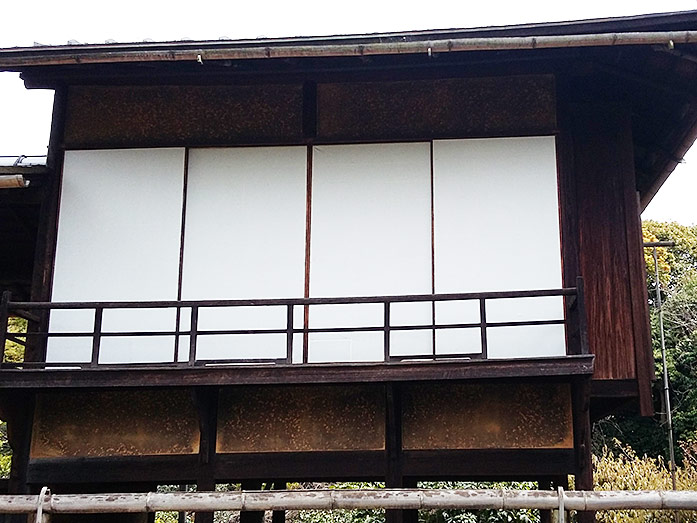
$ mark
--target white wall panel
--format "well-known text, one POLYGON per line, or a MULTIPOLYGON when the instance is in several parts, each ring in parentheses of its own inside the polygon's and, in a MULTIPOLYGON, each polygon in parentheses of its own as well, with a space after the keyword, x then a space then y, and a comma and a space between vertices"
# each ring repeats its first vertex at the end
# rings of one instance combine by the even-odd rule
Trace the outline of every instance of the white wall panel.
MULTIPOLYGON (((554 136, 488 139, 435 141, 434 146, 435 277, 437 293, 561 288, 561 271, 557 179, 554 136)), ((563 328, 536 329, 528 327, 490 330, 488 344, 489 356, 494 358, 555 355, 564 354, 563 328)), ((562 299, 556 298, 540 300, 511 300, 488 303, 487 314, 490 321, 515 321, 533 317, 537 318, 563 318, 562 299)), ((442 345, 437 342, 437 352, 458 352, 444 337, 442 345)), ((445 324, 446 311, 441 304, 436 309, 436 321, 445 324)))
MULTIPOLYGON (((306 147, 257 147, 240 148, 194 149, 190 151, 188 178, 182 299, 191 300, 302 297, 304 290, 304 268, 306 201, 306 147)), ((285 336, 202 336, 198 338, 197 355, 200 359, 284 357, 286 349, 285 336)), ((201 329, 270 328, 286 328, 285 309, 201 309, 199 321, 201 329)))
MULTIPOLYGON (((177 297, 184 163, 184 149, 160 149, 138 150, 123 150, 68 151, 65 156, 52 299, 56 301, 112 301, 173 300, 177 297)), ((130 338, 104 337, 101 342, 101 362, 117 363, 147 361, 167 361, 173 358, 173 337, 130 338)), ((175 330, 175 310, 117 311, 104 312, 104 331, 175 330)), ((55 338, 49 341, 47 362, 88 361, 91 355, 91 338, 55 338)), ((92 331, 93 315, 82 311, 58 311, 52 314, 50 329, 57 332, 92 331)))
MULTIPOLYGON (((357 296, 431 293, 430 180, 430 158, 429 143, 389 144, 318 146, 314 148, 312 208, 312 233, 310 275, 311 296, 357 296)), ((310 361, 354 361, 381 360, 383 356, 383 333, 312 334, 309 349, 310 361)), ((366 305, 350 309, 311 308, 310 327, 339 323, 369 325, 382 325, 382 307, 366 305)), ((393 354, 431 353, 431 334, 393 337, 393 354)), ((397 322, 431 324, 430 310, 416 307, 398 310, 397 322)))

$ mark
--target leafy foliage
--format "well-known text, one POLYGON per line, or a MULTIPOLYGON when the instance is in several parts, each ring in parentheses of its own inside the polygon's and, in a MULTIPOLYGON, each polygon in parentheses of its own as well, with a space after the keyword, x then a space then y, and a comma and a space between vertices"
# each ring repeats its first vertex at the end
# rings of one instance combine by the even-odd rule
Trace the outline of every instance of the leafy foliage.
MULTIPOLYGON (((644 241, 675 241, 675 247, 657 249, 663 306, 666 349, 666 361, 671 387, 671 398, 675 437, 680 442, 687 442, 697 438, 697 378, 697 226, 686 226, 675 223, 645 221, 643 231, 644 241)), ((663 365, 656 307, 651 307, 652 342, 657 374, 657 379, 654 388, 655 408, 657 415, 654 419, 631 416, 622 418, 612 417, 600 421, 594 428, 594 450, 601 453, 603 447, 613 448, 615 438, 635 449, 639 455, 647 454, 652 457, 667 456, 667 439, 665 431, 665 411, 660 374, 663 365)), ((654 259, 651 248, 645 250, 648 292, 652 306, 656 304, 654 259)))
MULTIPOLYGON (((7 434, 7 427, 6 422, 0 420, 0 478, 9 478, 10 471, 12 451, 9 445, 7 434)), ((6 341, 4 349, 4 362, 18 363, 23 361, 24 357, 24 347, 14 342, 6 341)), ((11 317, 8 322, 8 332, 15 333, 24 333, 27 329, 27 321, 21 318, 11 317)))
MULTIPOLYGON (((24 360, 24 347, 18 344, 9 340, 5 342, 4 353, 4 362, 19 363, 24 360)), ((16 317, 10 317, 8 321, 8 332, 13 333, 23 333, 27 331, 27 322, 25 319, 16 317)))
MULTIPOLYGON (((538 511, 530 510, 481 510, 477 511, 457 510, 440 510, 436 511, 419 511, 419 523, 535 523, 539 521, 538 511)), ((331 512, 317 511, 302 511, 289 515, 289 521, 296 523, 381 523, 385 521, 385 512, 381 510, 348 510, 331 512)), ((499 488, 514 489, 531 489, 536 488, 536 484, 519 482, 507 483, 440 482, 419 483, 420 488, 477 489, 499 488)), ((335 483, 327 486, 331 488, 356 489, 384 488, 383 484, 367 483, 335 483)))
POLYGON ((5 421, 0 421, 0 478, 8 478, 10 474, 12 451, 9 444, 7 434, 7 425, 5 421))
MULTIPOLYGON (((661 456, 654 458, 646 456, 640 457, 629 447, 616 440, 613 449, 605 447, 600 455, 593 457, 595 484, 595 490, 668 490, 672 488, 670 473, 665 461, 661 456)), ((602 523, 666 523, 675 521, 675 513, 667 511, 603 511, 597 513, 597 522, 602 523)), ((684 465, 677 468, 677 486, 679 490, 697 490, 697 446, 687 443, 683 445, 684 465)), ((697 512, 681 512, 681 521, 697 521, 697 512)))
MULTIPOLYGON (((477 511, 455 510, 421 511, 419 519, 420 523, 535 523, 539 521, 538 510, 498 510, 486 509, 477 511)), ((427 488, 468 489, 497 489, 530 490, 538 488, 535 483, 527 482, 495 482, 491 483, 473 482, 438 482, 436 483, 421 483, 420 487, 427 488)))

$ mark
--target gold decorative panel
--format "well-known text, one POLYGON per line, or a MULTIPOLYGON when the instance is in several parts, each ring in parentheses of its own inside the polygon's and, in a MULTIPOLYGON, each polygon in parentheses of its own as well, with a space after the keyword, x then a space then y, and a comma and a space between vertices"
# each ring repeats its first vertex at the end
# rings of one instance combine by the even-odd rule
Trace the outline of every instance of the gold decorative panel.
POLYGON ((69 89, 65 134, 65 144, 69 149, 96 148, 213 145, 230 145, 238 143, 281 143, 296 142, 302 139, 302 84, 292 85, 229 86, 74 86, 69 89))
POLYGON ((318 84, 318 139, 323 141, 340 140, 386 140, 483 137, 551 134, 556 131, 556 100, 554 79, 551 75, 463 78, 409 81, 318 84))
POLYGON ((252 452, 284 452, 362 450, 384 450, 385 424, 385 410, 384 389, 380 386, 366 385, 286 386, 240 387, 224 389, 220 392, 217 443, 217 451, 221 453, 252 452))
POLYGON ((545 384, 520 383, 413 384, 405 387, 403 399, 403 449, 410 450, 450 449, 476 449, 573 448, 573 432, 570 388, 568 384, 549 383, 545 384))
POLYGON ((190 454, 198 453, 199 447, 198 419, 189 390, 147 390, 94 391, 57 391, 38 395, 32 435, 31 458, 128 456, 139 455, 190 454))

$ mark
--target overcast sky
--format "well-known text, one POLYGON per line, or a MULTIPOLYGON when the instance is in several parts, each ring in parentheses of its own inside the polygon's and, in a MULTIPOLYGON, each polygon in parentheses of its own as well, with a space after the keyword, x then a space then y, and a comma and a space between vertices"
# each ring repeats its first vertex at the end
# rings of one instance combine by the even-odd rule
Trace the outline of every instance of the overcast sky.
MULTIPOLYGON (((65 44, 70 40, 82 43, 101 43, 112 40, 122 42, 195 39, 243 38, 360 33, 499 25, 618 16, 697 9, 697 0, 629 1, 595 0, 576 1, 499 1, 415 2, 407 0, 354 0, 350 2, 335 2, 324 0, 209 1, 186 2, 133 0, 106 3, 89 0, 71 0, 27 1, 7 0, 2 3, 3 21, 0 31, 0 47, 31 46, 35 44, 65 44)), ((0 155, 40 155, 46 152, 51 113, 52 93, 45 91, 26 91, 16 74, 0 73, 0 155)), ((697 152, 693 150, 666 183, 644 214, 644 218, 678 221, 687 224, 697 224, 697 152)))

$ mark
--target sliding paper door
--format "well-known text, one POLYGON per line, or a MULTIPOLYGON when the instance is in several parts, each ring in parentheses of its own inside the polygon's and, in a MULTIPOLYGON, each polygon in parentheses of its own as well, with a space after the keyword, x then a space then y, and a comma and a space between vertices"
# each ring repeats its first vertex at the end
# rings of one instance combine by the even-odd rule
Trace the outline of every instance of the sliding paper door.
MULTIPOLYGON (((556 162, 554 137, 524 137, 471 140, 434 141, 435 284, 437 293, 525 290, 561 288, 561 264, 556 162)), ((565 353, 563 325, 518 327, 491 327, 487 329, 489 358, 507 358, 560 355, 565 353)), ((493 300, 487 302, 486 314, 488 322, 502 322, 557 319, 563 318, 562 298, 554 297, 493 300)), ((479 329, 439 330, 436 339, 437 353, 481 352, 479 329)), ((439 303, 436 307, 436 320, 438 324, 479 322, 479 308, 476 302, 439 303)))
MULTIPOLYGON (((52 301, 110 301, 177 300, 184 166, 184 149, 122 150, 67 151, 65 155, 52 297, 52 301)), ((101 339, 100 363, 112 363, 172 361, 175 336, 127 337, 107 336, 101 339)), ((175 327, 175 309, 123 310, 104 310, 102 329, 105 333, 131 331, 173 331, 175 327)), ((49 339, 47 358, 48 362, 85 362, 90 360, 93 340, 89 337, 75 338, 49 339)), ((52 311, 50 326, 52 332, 91 332, 94 324, 94 311, 52 311)))
MULTIPOLYGON (((302 298, 304 290, 306 199, 306 147, 258 147, 240 148, 192 149, 189 156, 182 293, 183 300, 286 298, 302 298)), ((284 358, 286 354, 286 334, 281 334, 199 335, 197 353, 198 360, 284 358)), ((286 329, 286 307, 202 308, 199 313, 198 330, 286 329)), ((188 339, 184 337, 180 352, 180 359, 188 359, 188 339)), ((296 307, 296 327, 302 327, 302 307, 296 307)), ((185 330, 189 327, 189 315, 184 311, 181 324, 185 330)), ((302 348, 302 337, 298 334, 297 349, 302 348)))
MULTIPOLYGON (((310 279, 310 297, 365 296, 411 294, 426 294, 431 293, 430 147, 429 143, 314 146, 312 193, 312 221, 310 279)), ((346 332, 342 333, 317 333, 310 336, 309 361, 371 361, 383 359, 383 332, 346 332)), ((315 328, 338 327, 380 327, 383 323, 383 307, 379 304, 313 306, 310 310, 310 327, 315 328)), ((393 332, 391 336, 392 354, 431 353, 431 331, 425 331, 393 332)), ((391 311, 392 324, 431 324, 430 303, 394 304, 391 311)))

